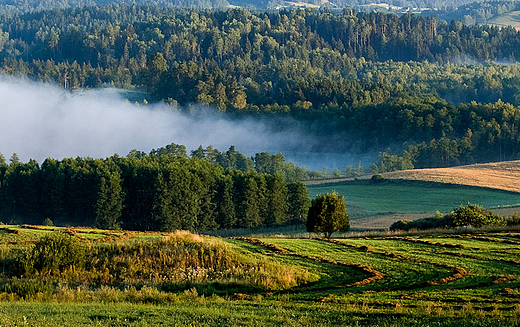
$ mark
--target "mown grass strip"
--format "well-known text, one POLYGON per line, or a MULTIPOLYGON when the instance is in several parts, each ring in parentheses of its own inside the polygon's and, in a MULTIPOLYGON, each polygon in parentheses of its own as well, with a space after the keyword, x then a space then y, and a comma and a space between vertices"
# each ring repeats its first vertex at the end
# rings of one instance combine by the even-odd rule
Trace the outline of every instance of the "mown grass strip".
POLYGON ((458 267, 441 263, 428 261, 422 259, 409 257, 387 251, 388 252, 379 251, 372 249, 367 246, 360 246, 347 243, 342 241, 330 239, 323 239, 321 238, 316 240, 318 240, 335 244, 349 247, 358 249, 363 251, 381 255, 388 257, 407 261, 416 263, 429 264, 434 266, 451 270, 453 273, 452 275, 447 277, 432 281, 426 281, 426 282, 408 286, 409 287, 403 287, 400 289, 412 289, 425 287, 430 286, 436 286, 448 283, 463 278, 471 273, 465 269, 458 267))
POLYGON ((371 276, 360 281, 355 282, 343 285, 338 285, 334 287, 330 287, 325 289, 338 288, 347 288, 357 286, 361 286, 372 283, 376 281, 384 278, 384 275, 380 272, 368 266, 360 264, 353 264, 326 259, 318 256, 315 256, 300 254, 287 250, 276 245, 270 243, 264 242, 258 239, 247 238, 243 237, 234 238, 234 239, 241 240, 255 245, 259 245, 264 247, 275 253, 313 260, 314 261, 321 262, 348 267, 352 268, 362 273, 370 275, 371 276))
POLYGON ((520 245, 520 242, 518 241, 508 240, 506 239, 494 238, 479 236, 471 236, 467 238, 483 241, 488 242, 507 244, 514 245, 520 245))
POLYGON ((407 237, 388 237, 390 238, 385 238, 385 239, 402 241, 426 245, 443 247, 450 248, 465 249, 480 250, 480 248, 469 248, 464 245, 460 244, 442 243, 438 242, 434 242, 426 240, 415 239, 407 237))

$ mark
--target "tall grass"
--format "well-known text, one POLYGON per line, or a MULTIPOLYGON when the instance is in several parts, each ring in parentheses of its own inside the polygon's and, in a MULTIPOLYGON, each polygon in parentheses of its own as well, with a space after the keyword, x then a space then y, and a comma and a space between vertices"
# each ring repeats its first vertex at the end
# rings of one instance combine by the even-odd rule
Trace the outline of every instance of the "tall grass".
MULTIPOLYGON (((168 290, 176 290, 198 285, 210 289, 208 285, 215 284, 222 289, 224 285, 261 290, 280 290, 296 286, 311 280, 314 275, 303 269, 277 262, 265 257, 251 257, 237 251, 231 245, 216 238, 204 237, 187 232, 179 231, 155 240, 130 239, 104 243, 86 243, 80 248, 84 250, 80 265, 64 260, 72 257, 66 255, 71 249, 66 246, 60 247, 64 241, 71 241, 72 237, 63 235, 43 238, 40 242, 28 249, 18 260, 24 276, 29 278, 42 277, 51 282, 65 282, 70 285, 86 285, 93 289, 108 286, 124 289, 134 286, 140 288, 145 286, 168 290), (64 253, 59 253, 61 248, 64 253)), ((68 242, 76 246, 78 242, 68 242)))

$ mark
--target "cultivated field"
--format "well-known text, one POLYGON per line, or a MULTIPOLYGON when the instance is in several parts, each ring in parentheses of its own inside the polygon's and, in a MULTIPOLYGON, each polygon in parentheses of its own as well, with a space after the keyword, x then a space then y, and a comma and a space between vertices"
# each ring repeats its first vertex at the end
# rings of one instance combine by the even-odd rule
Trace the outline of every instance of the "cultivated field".
POLYGON ((427 169, 418 169, 392 172, 383 174, 385 178, 389 179, 429 181, 433 182, 466 185, 504 190, 516 192, 520 192, 520 161, 507 161, 503 162, 480 164, 447 168, 427 169))
POLYGON ((381 183, 369 183, 370 175, 356 181, 352 179, 344 179, 306 182, 310 197, 335 190, 346 198, 347 206, 347 211, 351 219, 351 227, 357 229, 386 229, 394 222, 403 219, 412 220, 433 216, 436 210, 446 213, 461 205, 466 205, 470 202, 481 205, 492 210, 501 215, 510 216, 515 212, 519 212, 520 198, 520 161, 503 162, 434 169, 418 169, 392 172, 383 174, 385 181, 381 183))
POLYGON ((437 210, 446 213, 462 205, 466 205, 470 202, 478 204, 488 208, 509 208, 502 214, 509 215, 518 210, 514 208, 520 204, 520 194, 484 188, 460 186, 448 184, 406 181, 387 181, 380 183, 372 183, 368 181, 345 182, 308 186, 309 195, 312 199, 318 194, 330 192, 334 190, 345 197, 347 205, 347 212, 351 219, 351 228, 356 229, 384 229, 389 227, 393 222, 403 219, 411 220, 433 216, 437 210))
POLYGON ((394 235, 340 239, 290 239, 278 238, 260 239, 242 238, 230 239, 203 237, 184 232, 166 233, 113 232, 93 229, 45 228, 38 226, 2 226, 0 233, 1 264, 0 293, 0 326, 9 326, 295 326, 520 326, 520 232, 514 230, 490 233, 479 232, 452 234, 394 235), (53 235, 65 231, 85 249, 85 265, 81 267, 63 267, 58 270, 20 274, 15 264, 40 245, 39 238, 53 235))

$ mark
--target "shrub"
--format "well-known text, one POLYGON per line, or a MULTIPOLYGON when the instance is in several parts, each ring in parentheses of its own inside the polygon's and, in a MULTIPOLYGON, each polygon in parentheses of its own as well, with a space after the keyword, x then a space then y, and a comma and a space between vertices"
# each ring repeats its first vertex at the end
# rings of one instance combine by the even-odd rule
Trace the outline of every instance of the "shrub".
POLYGON ((69 235, 61 233, 54 233, 41 239, 33 247, 19 258, 18 262, 21 272, 26 275, 36 272, 46 274, 57 273, 69 268, 83 268, 85 261, 85 249, 78 239, 69 235))
POLYGON ((48 226, 54 226, 54 225, 53 221, 49 218, 47 218, 43 221, 43 225, 48 226))
POLYGON ((468 204, 468 206, 461 206, 449 214, 453 222, 454 226, 471 226, 477 228, 488 226, 506 226, 507 222, 505 218, 495 214, 491 211, 486 209, 481 206, 473 204, 468 204))
POLYGON ((380 174, 375 174, 371 177, 370 181, 373 183, 379 183, 383 181, 384 180, 384 176, 380 174))
POLYGON ((408 227, 409 224, 413 222, 412 221, 406 220, 401 220, 394 222, 390 227, 390 231, 405 230, 409 230, 408 227))
POLYGON ((413 229, 418 230, 422 230, 444 228, 449 228, 454 227, 450 217, 446 216, 440 218, 435 217, 419 219, 414 221, 408 221, 404 220, 398 221, 392 224, 390 228, 391 231, 401 230, 408 231, 413 229))
POLYGON ((35 296, 38 292, 48 296, 52 295, 53 289, 52 285, 46 282, 39 280, 14 280, 4 285, 4 292, 16 294, 23 298, 27 298, 35 296))
POLYGON ((507 220, 507 225, 508 227, 513 226, 519 226, 520 224, 520 216, 516 212, 508 219, 507 220))
POLYGON ((490 211, 478 205, 468 204, 468 206, 461 206, 443 217, 438 211, 435 216, 436 217, 419 219, 414 221, 407 221, 403 220, 393 223, 390 228, 391 231, 401 230, 408 231, 414 229, 420 230, 444 228, 451 228, 463 226, 471 226, 477 228, 488 226, 504 226, 515 223, 513 217, 509 220, 497 215, 490 211))

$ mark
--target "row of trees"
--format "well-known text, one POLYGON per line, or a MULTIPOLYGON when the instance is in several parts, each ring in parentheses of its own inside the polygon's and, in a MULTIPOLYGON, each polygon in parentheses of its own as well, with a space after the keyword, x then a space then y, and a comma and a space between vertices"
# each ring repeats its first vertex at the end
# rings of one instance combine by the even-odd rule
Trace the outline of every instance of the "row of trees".
POLYGON ((508 218, 500 216, 476 204, 469 204, 455 209, 451 212, 445 215, 444 215, 437 211, 435 217, 419 219, 414 221, 404 220, 397 221, 391 225, 390 231, 406 230, 404 231, 417 230, 438 229, 445 228, 468 227, 480 228, 485 227, 493 227, 516 226, 520 225, 520 219, 517 213, 508 218))
POLYGON ((379 145, 384 143, 384 138, 403 144, 404 150, 400 156, 392 155, 390 150, 382 152, 379 163, 372 167, 373 173, 404 169, 435 167, 443 167, 480 162, 510 160, 519 158, 520 142, 520 107, 515 107, 501 101, 491 104, 479 104, 474 102, 457 106, 441 101, 426 102, 424 98, 418 101, 401 99, 399 104, 395 102, 391 104, 372 107, 373 111, 367 111, 366 119, 360 127, 359 135, 367 135, 366 140, 380 141, 379 145), (368 130, 371 125, 373 130, 368 130))
POLYGON ((239 170, 243 172, 247 172, 256 171, 257 173, 264 174, 278 175, 285 178, 287 182, 295 180, 308 180, 313 176, 313 172, 303 167, 297 166, 291 162, 286 162, 282 153, 271 155, 267 152, 256 153, 254 157, 247 157, 241 153, 235 150, 235 146, 231 146, 226 152, 220 152, 211 146, 204 147, 200 146, 191 152, 191 157, 194 158, 204 159, 217 164, 226 169, 232 169, 239 170))
POLYGON ((182 146, 172 145, 151 152, 148 156, 134 150, 126 157, 115 156, 105 159, 82 158, 57 160, 47 158, 40 167, 34 159, 22 164, 14 155, 8 165, 0 159, 0 219, 6 221, 42 223, 47 217, 61 224, 83 225, 114 229, 151 230, 170 231, 180 229, 199 231, 243 227, 272 226, 293 222, 305 221, 309 200, 305 186, 297 181, 286 183, 284 177, 278 174, 258 173, 254 170, 246 172, 230 168, 226 169, 206 159, 188 158, 182 146))

